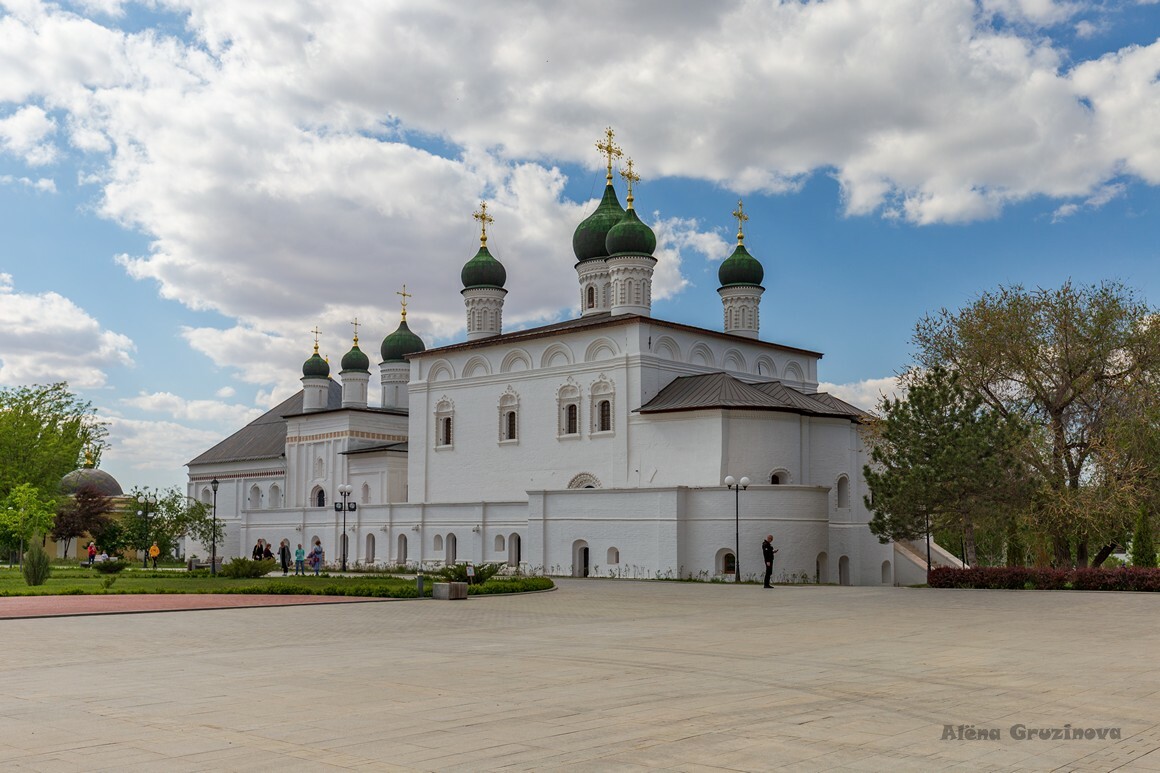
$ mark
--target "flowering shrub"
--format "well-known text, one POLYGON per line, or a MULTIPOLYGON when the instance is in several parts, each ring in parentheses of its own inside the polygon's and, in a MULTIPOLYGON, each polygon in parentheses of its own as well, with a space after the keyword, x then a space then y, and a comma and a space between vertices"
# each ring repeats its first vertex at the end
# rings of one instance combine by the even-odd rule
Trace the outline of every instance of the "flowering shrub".
POLYGON ((1160 591, 1160 568, 1125 567, 1108 569, 1095 568, 1063 569, 1016 567, 981 567, 962 569, 947 567, 935 567, 928 574, 928 586, 937 588, 1004 589, 1028 589, 1051 590, 1067 589, 1082 590, 1160 591))

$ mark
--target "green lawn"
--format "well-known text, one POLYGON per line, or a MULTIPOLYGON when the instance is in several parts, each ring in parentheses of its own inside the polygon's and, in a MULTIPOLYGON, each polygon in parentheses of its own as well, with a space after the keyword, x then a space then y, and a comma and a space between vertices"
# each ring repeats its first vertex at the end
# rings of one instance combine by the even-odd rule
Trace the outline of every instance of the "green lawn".
MULTIPOLYGON (((19 569, 0 568, 0 596, 84 594, 203 593, 294 594, 406 598, 417 597, 416 580, 386 575, 365 575, 350 577, 281 576, 277 574, 255 579, 230 579, 210 576, 203 572, 158 572, 127 569, 117 575, 102 575, 90 569, 53 567, 52 575, 43 586, 28 587, 19 569), (116 578, 107 590, 105 584, 111 576, 116 578)), ((548 578, 497 579, 469 588, 471 595, 545 590, 554 586, 548 578)), ((430 596, 433 578, 427 575, 423 595, 430 596)))

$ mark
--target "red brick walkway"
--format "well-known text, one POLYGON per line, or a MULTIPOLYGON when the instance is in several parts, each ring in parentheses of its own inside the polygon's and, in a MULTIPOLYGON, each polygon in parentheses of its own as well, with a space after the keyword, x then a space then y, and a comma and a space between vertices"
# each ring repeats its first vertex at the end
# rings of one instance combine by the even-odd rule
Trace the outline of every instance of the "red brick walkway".
POLYGON ((112 594, 108 595, 29 596, 0 597, 0 619, 70 616, 106 614, 125 614, 155 612, 233 608, 240 608, 387 601, 392 599, 306 595, 184 594, 112 594))

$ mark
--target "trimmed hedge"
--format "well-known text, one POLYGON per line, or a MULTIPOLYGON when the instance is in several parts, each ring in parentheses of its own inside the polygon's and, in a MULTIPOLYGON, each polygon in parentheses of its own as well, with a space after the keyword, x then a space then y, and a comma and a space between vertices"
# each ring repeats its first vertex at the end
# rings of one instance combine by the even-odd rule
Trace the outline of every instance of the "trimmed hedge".
POLYGON ((1063 589, 1155 592, 1160 590, 1160 569, 1139 567, 1059 569, 1019 567, 982 567, 962 569, 949 567, 935 567, 928 574, 928 586, 935 588, 1059 590, 1063 589))

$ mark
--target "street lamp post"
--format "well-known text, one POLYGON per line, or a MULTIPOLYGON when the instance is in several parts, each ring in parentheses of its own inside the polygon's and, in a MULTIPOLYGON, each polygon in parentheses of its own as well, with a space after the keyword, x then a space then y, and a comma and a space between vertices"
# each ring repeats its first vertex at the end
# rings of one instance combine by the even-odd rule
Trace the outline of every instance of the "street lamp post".
POLYGON ((215 477, 211 482, 211 487, 213 494, 213 499, 211 545, 211 576, 216 576, 216 530, 217 526, 216 517, 216 498, 219 486, 219 482, 215 477))
POLYGON ((341 567, 344 572, 347 570, 347 546, 348 540, 346 522, 346 511, 355 509, 355 503, 349 503, 348 499, 353 491, 353 487, 349 484, 342 484, 337 488, 343 500, 340 506, 336 502, 336 508, 341 507, 343 514, 342 549, 341 567))
POLYGON ((137 500, 143 509, 138 510, 138 515, 143 517, 144 521, 144 545, 143 568, 148 568, 149 548, 149 523, 148 519, 149 511, 149 506, 157 502, 156 495, 142 493, 137 496, 137 500))
POLYGON ((727 487, 735 492, 735 559, 734 563, 735 573, 735 583, 741 582, 740 561, 739 516, 739 493, 750 485, 750 479, 744 476, 737 480, 730 475, 725 477, 724 482, 727 487))

